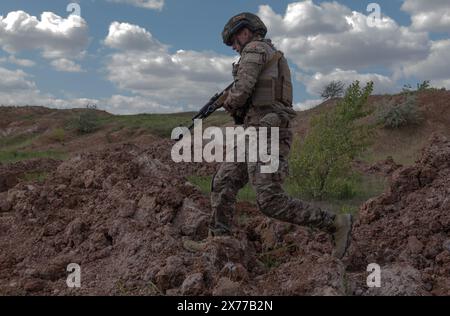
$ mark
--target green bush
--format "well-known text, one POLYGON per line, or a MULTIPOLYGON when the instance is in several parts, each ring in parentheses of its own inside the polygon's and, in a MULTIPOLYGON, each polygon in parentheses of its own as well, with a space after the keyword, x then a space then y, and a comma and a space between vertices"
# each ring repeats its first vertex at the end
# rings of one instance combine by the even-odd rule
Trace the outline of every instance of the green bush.
POLYGON ((65 138, 65 132, 63 128, 55 128, 51 133, 50 138, 53 140, 61 143, 64 142, 65 138))
POLYGON ((423 91, 430 90, 432 88, 429 80, 427 80, 423 81, 420 85, 418 82, 417 87, 417 91, 423 91))
POLYGON ((354 196, 356 185, 351 170, 351 160, 367 148, 372 128, 367 125, 358 124, 357 120, 369 114, 363 110, 373 89, 373 82, 368 83, 365 88, 360 88, 358 80, 347 89, 344 99, 339 101, 335 108, 313 118, 310 131, 302 144, 294 142, 291 158, 291 176, 290 181, 296 182, 299 191, 298 195, 320 199, 328 197, 333 197, 345 199, 354 196))
POLYGON ((402 90, 402 94, 407 95, 414 94, 417 92, 429 91, 438 90, 430 85, 430 80, 426 80, 421 83, 417 83, 416 85, 416 89, 415 91, 411 85, 412 84, 406 84, 404 85, 402 90))
POLYGON ((96 105, 88 105, 87 104, 86 109, 84 109, 76 120, 75 125, 76 125, 76 129, 79 134, 87 134, 95 132, 98 129, 99 125, 99 118, 96 111, 97 109, 96 105))
POLYGON ((381 107, 381 111, 378 118, 378 122, 386 128, 395 129, 410 125, 415 125, 419 124, 422 120, 422 115, 418 108, 416 98, 414 95, 407 95, 405 101, 401 103, 396 105, 392 103, 388 103, 387 105, 381 107))

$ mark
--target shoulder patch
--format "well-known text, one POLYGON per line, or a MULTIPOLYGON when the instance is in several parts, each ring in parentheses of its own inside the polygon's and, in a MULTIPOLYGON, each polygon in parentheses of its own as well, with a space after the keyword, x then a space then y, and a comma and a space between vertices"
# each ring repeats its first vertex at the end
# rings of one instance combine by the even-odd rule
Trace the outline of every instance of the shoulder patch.
POLYGON ((251 52, 246 52, 246 53, 242 55, 242 64, 249 63, 263 64, 265 60, 264 55, 260 53, 256 53, 249 51, 251 52))
POLYGON ((254 41, 249 43, 244 47, 243 53, 249 52, 256 53, 265 54, 266 52, 266 50, 264 46, 264 43, 260 41, 254 41))

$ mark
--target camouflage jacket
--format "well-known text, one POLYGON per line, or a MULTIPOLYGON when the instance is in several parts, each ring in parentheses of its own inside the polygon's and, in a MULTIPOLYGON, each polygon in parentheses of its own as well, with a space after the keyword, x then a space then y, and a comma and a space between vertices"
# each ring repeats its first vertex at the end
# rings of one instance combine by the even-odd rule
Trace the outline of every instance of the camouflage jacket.
POLYGON ((240 60, 233 68, 233 74, 235 82, 229 92, 225 103, 226 107, 230 109, 230 113, 234 114, 245 109, 247 125, 255 125, 253 121, 249 116, 253 116, 256 121, 264 114, 271 112, 275 112, 287 116, 289 120, 296 116, 295 111, 276 101, 269 106, 260 107, 252 105, 251 98, 262 71, 269 60, 273 57, 277 50, 268 39, 258 39, 248 43, 242 51, 240 60))

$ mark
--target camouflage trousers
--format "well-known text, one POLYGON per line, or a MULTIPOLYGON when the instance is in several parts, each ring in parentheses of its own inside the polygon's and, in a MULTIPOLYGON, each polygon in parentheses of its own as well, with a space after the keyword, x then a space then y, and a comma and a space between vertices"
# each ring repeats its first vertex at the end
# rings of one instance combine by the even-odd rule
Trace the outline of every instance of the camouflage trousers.
MULTIPOLYGON (((235 205, 238 192, 249 182, 255 191, 257 207, 262 213, 277 220, 327 231, 331 231, 335 215, 329 212, 289 196, 285 193, 282 185, 289 173, 288 158, 292 141, 292 133, 288 122, 284 127, 280 127, 280 140, 279 144, 280 152, 278 172, 272 173, 260 173, 261 162, 223 162, 213 177, 211 187, 211 205, 213 211, 210 230, 213 235, 224 235, 230 233, 233 216, 235 212, 235 205)), ((259 125, 269 127, 274 125, 265 121, 264 116, 259 125)))

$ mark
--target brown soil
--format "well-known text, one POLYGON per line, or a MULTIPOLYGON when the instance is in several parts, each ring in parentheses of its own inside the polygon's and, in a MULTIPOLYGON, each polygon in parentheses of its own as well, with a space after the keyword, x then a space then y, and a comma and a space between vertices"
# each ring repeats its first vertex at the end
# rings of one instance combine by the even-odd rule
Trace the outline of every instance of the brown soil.
POLYGON ((209 239, 204 251, 198 252, 183 248, 184 240, 200 240, 206 238, 210 211, 208 199, 182 177, 174 174, 172 170, 135 145, 122 145, 105 152, 82 154, 60 164, 44 183, 19 184, 4 196, 9 206, 4 208, 0 221, 0 293, 5 294, 221 294, 233 293, 254 294, 277 294, 281 291, 286 294, 307 294, 313 290, 317 293, 342 293, 341 283, 332 271, 341 264, 328 255, 331 245, 327 236, 269 220, 262 216, 250 204, 239 204, 237 218, 238 228, 234 237, 209 239), (73 262, 82 266, 83 286, 79 291, 69 290, 66 285, 66 266, 73 262), (297 267, 304 267, 303 271, 313 271, 319 278, 309 275, 295 282, 290 278, 279 278, 296 272, 297 267), (322 268, 329 268, 329 275, 322 274, 322 268), (337 280, 329 285, 330 278, 337 280))
MULTIPOLYGON (((396 268, 396 282, 409 284, 402 284, 403 289, 398 285, 397 291, 390 289, 396 294, 418 294, 429 293, 439 295, 450 295, 450 289, 450 141, 443 137, 434 136, 429 147, 424 148, 421 156, 413 166, 399 168, 392 175, 389 189, 382 195, 366 202, 360 210, 359 219, 354 227, 353 240, 348 261, 348 271, 361 271, 370 263, 376 263, 388 271, 394 266, 402 268, 396 268), (402 279, 403 273, 409 276, 402 279)), ((367 293, 367 287, 365 292, 360 288, 358 293, 367 293)), ((374 294, 372 290, 368 294, 374 294)))
POLYGON ((436 137, 415 166, 402 168, 394 172, 389 192, 364 204, 354 230, 354 242, 344 263, 330 256, 331 242, 326 234, 264 218, 250 203, 238 203, 236 218, 236 231, 233 237, 207 239, 201 252, 186 246, 186 240, 201 240, 206 238, 210 209, 208 199, 174 170, 160 161, 153 149, 145 149, 129 144, 120 145, 102 152, 80 154, 63 163, 42 183, 21 183, 2 195, 10 206, 3 206, 0 221, 0 294, 84 295, 91 294, 115 294, 157 295, 161 294, 210 295, 244 294, 249 295, 309 295, 448 294, 450 251, 449 247, 450 207, 449 193, 450 165, 450 141, 436 137), (387 285, 378 292, 365 288, 366 265, 373 262, 381 264, 387 285), (69 289, 66 285, 66 266, 72 262, 80 265, 82 270, 82 289, 69 289))
POLYGON ((21 178, 30 173, 45 172, 49 172, 57 168, 61 161, 52 159, 44 158, 37 159, 33 159, 4 165, 0 163, 0 193, 8 190, 13 187, 22 180, 21 178))
MULTIPOLYGON (((442 136, 428 137, 434 132, 450 136, 449 91, 419 94, 419 103, 426 116, 425 124, 413 130, 389 131, 380 129, 372 152, 382 157, 373 163, 355 162, 356 169, 369 174, 373 173, 390 178, 389 190, 362 205, 354 227, 352 244, 343 262, 330 257, 332 246, 329 235, 309 229, 282 223, 266 218, 251 203, 238 203, 235 218, 236 231, 231 238, 206 238, 210 212, 209 199, 185 179, 189 175, 212 175, 218 164, 176 164, 169 158, 173 141, 158 138, 139 130, 131 137, 125 132, 110 133, 106 143, 107 130, 59 144, 46 143, 44 138, 33 144, 32 150, 64 149, 72 157, 64 162, 42 159, 0 166, 0 295, 90 295, 95 294, 118 295, 236 295, 450 295, 450 141, 442 136), (366 285, 368 263, 376 263, 381 266, 382 288, 370 290, 366 285), (81 265, 82 285, 81 289, 69 289, 66 284, 68 263, 81 265), (22 181, 23 175, 32 172, 50 172, 44 182, 22 181), (398 157, 416 156, 416 148, 424 147, 415 165, 398 161, 398 157), (200 251, 189 247, 189 240, 207 240, 200 251), (405 155, 401 150, 413 148, 405 155), (393 159, 384 158, 392 153, 393 159)), ((8 136, 43 132, 56 126, 60 112, 43 108, 1 108, 0 132, 8 136), (45 115, 45 121, 33 120, 17 121, 17 113, 22 117, 45 115)), ((300 114, 293 125, 300 137, 307 132, 311 115, 334 105, 331 100, 318 108, 300 114)), ((370 99, 371 105, 384 100, 385 96, 375 96, 370 99)))

